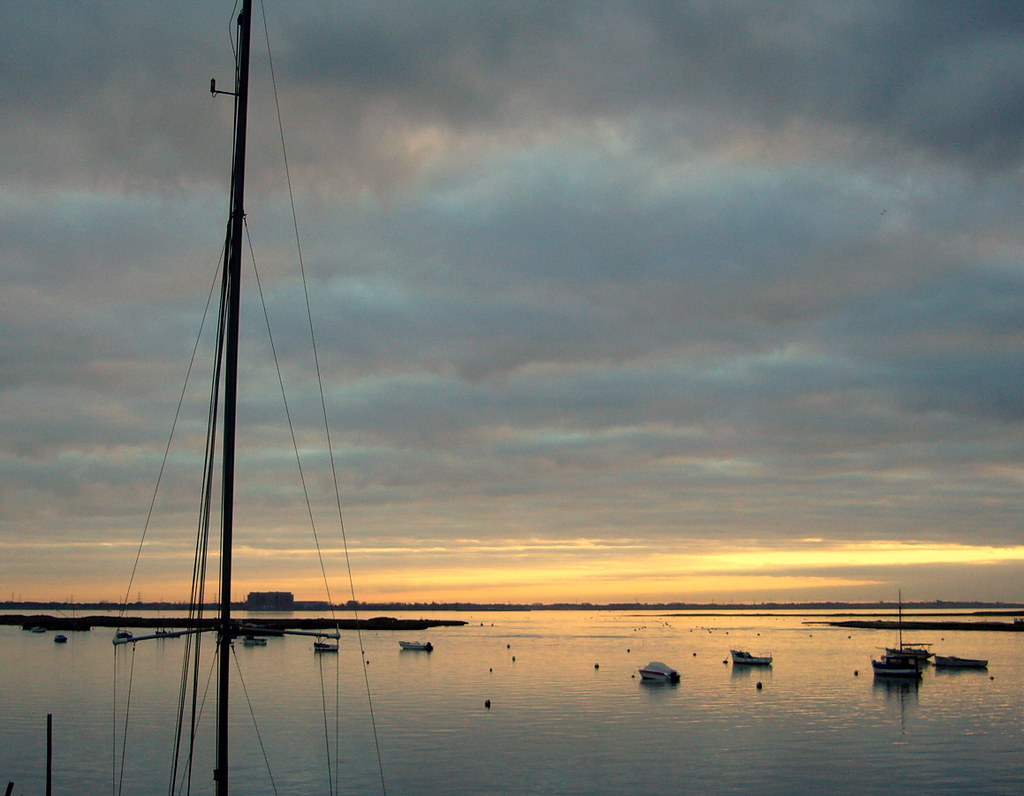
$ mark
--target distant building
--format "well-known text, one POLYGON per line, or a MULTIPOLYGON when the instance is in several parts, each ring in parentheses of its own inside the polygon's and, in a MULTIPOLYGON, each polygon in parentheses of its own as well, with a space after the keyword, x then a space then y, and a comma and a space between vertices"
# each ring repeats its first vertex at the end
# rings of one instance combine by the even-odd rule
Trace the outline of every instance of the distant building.
POLYGON ((294 595, 290 592, 251 592, 247 595, 246 604, 246 610, 272 611, 290 611, 294 609, 295 605, 294 595))

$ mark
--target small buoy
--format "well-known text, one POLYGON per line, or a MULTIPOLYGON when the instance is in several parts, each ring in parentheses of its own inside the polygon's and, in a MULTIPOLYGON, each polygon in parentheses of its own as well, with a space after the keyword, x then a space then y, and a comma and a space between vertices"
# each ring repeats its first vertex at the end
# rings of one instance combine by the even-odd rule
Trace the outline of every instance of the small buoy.
POLYGON ((631 651, 631 649, 629 648, 627 648, 627 653, 630 653, 631 651))
POLYGON ((490 667, 489 670, 490 673, 493 673, 493 667, 490 667))
POLYGON ((760 681, 759 680, 756 684, 756 689, 758 690, 762 690, 762 682, 760 681))
POLYGON ((508 649, 510 649, 510 644, 507 644, 506 647, 508 649))
POLYGON ((695 656, 696 658, 697 654, 698 653, 694 652, 692 654, 694 658, 695 656))
POLYGON ((854 671, 854 677, 859 676, 859 671, 857 670, 854 671))
POLYGON ((485 708, 490 709, 491 705, 491 701, 488 699, 484 702, 485 708))
POLYGON ((722 663, 725 665, 727 665, 728 661, 727 659, 723 659, 722 663))
POLYGON ((594 666, 595 670, 599 669, 599 664, 595 663, 594 666))
POLYGON ((512 656, 512 661, 514 662, 516 661, 516 657, 514 656, 512 656))
POLYGON ((990 676, 990 681, 993 680, 994 680, 994 676, 990 676))

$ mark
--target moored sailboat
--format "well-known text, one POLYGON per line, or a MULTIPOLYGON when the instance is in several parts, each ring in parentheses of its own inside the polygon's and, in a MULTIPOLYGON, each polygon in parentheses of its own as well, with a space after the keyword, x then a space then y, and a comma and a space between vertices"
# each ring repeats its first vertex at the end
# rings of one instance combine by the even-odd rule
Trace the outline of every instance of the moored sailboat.
POLYGON ((902 597, 900 591, 898 602, 898 648, 887 648, 879 660, 872 660, 873 671, 876 676, 889 677, 920 678, 923 659, 918 653, 918 649, 906 649, 903 644, 902 631, 902 597))

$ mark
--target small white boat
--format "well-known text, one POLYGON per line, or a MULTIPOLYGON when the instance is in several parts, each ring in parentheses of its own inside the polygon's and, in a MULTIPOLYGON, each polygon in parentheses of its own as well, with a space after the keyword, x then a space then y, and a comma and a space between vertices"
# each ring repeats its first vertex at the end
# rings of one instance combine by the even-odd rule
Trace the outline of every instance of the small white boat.
POLYGON ((680 679, 679 673, 674 669, 662 662, 652 661, 645 667, 639 670, 642 680, 646 681, 670 683, 678 683, 680 679))
POLYGON ((35 626, 33 627, 32 627, 30 632, 35 633, 45 633, 47 629, 41 626, 35 626))
POLYGON ((731 657, 734 665, 772 665, 773 658, 771 654, 753 655, 747 651, 737 650, 730 650, 731 657))
POLYGON ((266 638, 249 635, 243 637, 243 647, 267 646, 267 642, 266 638))
POLYGON ((66 643, 68 640, 68 636, 61 634, 57 634, 54 638, 54 643, 66 643))
POLYGON ((318 638, 313 645, 313 651, 317 653, 323 653, 338 652, 338 643, 333 643, 322 638, 318 638))
POLYGON ((938 668, 986 668, 989 660, 981 659, 972 659, 962 658, 955 656, 944 656, 936 655, 934 659, 934 665, 938 668))
POLYGON ((433 650, 433 645, 429 642, 422 642, 416 641, 412 642, 404 641, 398 641, 403 650, 412 650, 425 651, 429 652, 433 650))
POLYGON ((132 632, 127 630, 120 630, 115 633, 114 640, 129 640, 133 638, 132 632))

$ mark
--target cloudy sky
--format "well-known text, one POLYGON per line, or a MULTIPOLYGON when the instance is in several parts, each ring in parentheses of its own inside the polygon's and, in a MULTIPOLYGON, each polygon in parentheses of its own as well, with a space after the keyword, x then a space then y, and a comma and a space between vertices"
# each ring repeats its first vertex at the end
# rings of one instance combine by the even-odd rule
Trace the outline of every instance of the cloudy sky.
MULTIPOLYGON (((766 2, 433 1, 256 3, 247 215, 252 245, 311 501, 307 512, 253 270, 246 266, 235 597, 270 588, 323 599, 311 513, 334 599, 350 598, 282 153, 282 127, 357 598, 366 600, 884 600, 889 598, 1022 600, 1024 493, 1024 231, 1024 6, 1010 2, 766 2)), ((226 227, 232 102, 207 90, 232 84, 233 2, 8 2, 0 10, 0 191, 0 325, 0 598, 184 599, 191 571, 211 344, 209 318, 199 334, 226 227), (149 523, 147 517, 182 390, 184 401, 149 523), (146 530, 136 579, 131 565, 146 530)))

